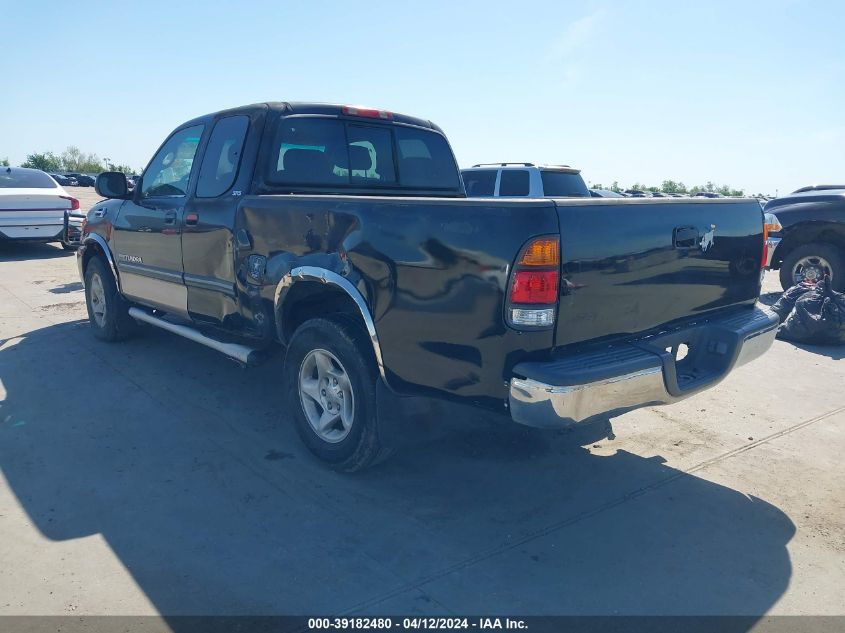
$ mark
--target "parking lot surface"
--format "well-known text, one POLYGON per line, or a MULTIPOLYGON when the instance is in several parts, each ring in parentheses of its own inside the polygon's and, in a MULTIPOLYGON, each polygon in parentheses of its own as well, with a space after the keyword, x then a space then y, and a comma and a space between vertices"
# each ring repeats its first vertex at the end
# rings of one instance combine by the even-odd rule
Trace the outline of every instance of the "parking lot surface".
MULTIPOLYGON (((104 344, 91 337, 74 256, 53 245, 0 243, 0 613, 7 614, 498 614, 844 614, 845 560, 845 348, 801 347, 778 341, 765 357, 734 372, 720 386, 676 405, 637 411, 604 423, 555 432, 526 430, 485 414, 426 401, 395 402, 393 412, 419 436, 391 460, 354 477, 335 473, 313 459, 297 438, 281 393, 280 357, 248 371, 209 349, 152 328, 124 344, 104 344)), ((94 190, 69 188, 90 207, 94 190)), ((777 291, 776 274, 768 274, 765 290, 777 291)))

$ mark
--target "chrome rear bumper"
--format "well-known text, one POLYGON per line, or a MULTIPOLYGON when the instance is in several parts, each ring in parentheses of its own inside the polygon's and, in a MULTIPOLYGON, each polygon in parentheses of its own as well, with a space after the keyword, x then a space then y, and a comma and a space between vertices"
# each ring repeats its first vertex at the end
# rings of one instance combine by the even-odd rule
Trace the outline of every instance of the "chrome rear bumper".
POLYGON ((545 363, 520 363, 514 369, 514 375, 510 381, 509 406, 513 421, 532 426, 551 428, 566 426, 596 418, 615 416, 640 407, 672 403, 715 385, 734 368, 755 359, 767 351, 774 341, 779 321, 775 314, 761 305, 731 314, 610 348, 572 356, 545 363), (690 350, 685 358, 679 359, 677 352, 682 343, 690 350))

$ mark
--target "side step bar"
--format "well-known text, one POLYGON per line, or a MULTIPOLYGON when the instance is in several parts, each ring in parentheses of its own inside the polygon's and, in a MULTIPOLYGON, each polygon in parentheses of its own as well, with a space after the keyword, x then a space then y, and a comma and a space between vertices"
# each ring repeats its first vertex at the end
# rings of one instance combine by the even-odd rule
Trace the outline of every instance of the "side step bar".
POLYGON ((206 346, 219 352, 248 366, 258 365, 262 357, 260 350, 241 344, 223 342, 212 338, 191 327, 174 323, 164 320, 136 307, 130 307, 128 313, 132 318, 152 325, 206 346))

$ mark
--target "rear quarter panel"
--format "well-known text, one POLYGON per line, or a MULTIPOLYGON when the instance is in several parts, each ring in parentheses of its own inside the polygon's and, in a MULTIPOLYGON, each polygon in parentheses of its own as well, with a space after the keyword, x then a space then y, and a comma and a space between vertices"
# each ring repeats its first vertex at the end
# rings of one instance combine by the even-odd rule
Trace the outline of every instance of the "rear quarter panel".
POLYGON ((248 197, 240 204, 238 223, 255 237, 254 252, 268 254, 270 282, 263 291, 270 299, 277 280, 297 265, 322 266, 346 276, 362 293, 372 314, 382 350, 388 384, 399 393, 439 395, 499 409, 507 396, 506 380, 514 363, 548 353, 552 345, 552 331, 519 333, 505 326, 503 315, 509 272, 520 247, 531 237, 559 232, 554 203, 542 200, 527 201, 286 195, 248 197))

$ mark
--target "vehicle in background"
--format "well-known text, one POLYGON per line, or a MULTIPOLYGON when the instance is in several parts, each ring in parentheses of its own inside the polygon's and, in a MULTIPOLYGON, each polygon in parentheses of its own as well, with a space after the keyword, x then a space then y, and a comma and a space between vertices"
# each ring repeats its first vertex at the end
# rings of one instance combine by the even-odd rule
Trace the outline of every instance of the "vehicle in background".
POLYGON ((671 197, 670 195, 659 191, 653 191, 651 192, 650 192, 652 197, 662 198, 671 197))
POLYGON ((93 187, 95 184, 95 177, 90 176, 85 174, 75 173, 64 174, 66 178, 75 178, 77 182, 78 186, 93 187))
POLYGON ((140 177, 136 175, 126 175, 127 185, 130 191, 136 187, 140 177))
POLYGON ((763 208, 767 232, 767 244, 766 267, 778 271, 781 285, 784 290, 803 281, 815 282, 829 274, 833 288, 839 291, 845 291, 845 186, 838 188, 823 187, 804 187, 799 192, 768 201, 763 208))
POLYGON ((73 248, 72 244, 64 240, 65 226, 65 213, 80 212, 79 200, 71 196, 49 175, 39 170, 16 167, 0 167, 0 240, 13 240, 49 242, 60 242, 65 249, 73 248))
POLYGON ((59 185, 64 186, 78 186, 78 182, 75 178, 58 174, 49 174, 59 185))
POLYGON ((625 196, 621 193, 610 190, 604 189, 589 189, 591 197, 604 198, 624 198, 625 196))
MULTIPOLYGON (((278 384, 287 397, 285 410, 312 453, 344 470, 358 470, 385 454, 392 439, 408 434, 402 420, 379 413, 379 392, 438 397, 498 412, 502 422, 556 428, 685 398, 720 382, 733 368, 764 354, 775 338, 778 316, 757 304, 764 241, 760 206, 749 200, 704 201, 592 199, 576 169, 527 165, 468 169, 470 183, 479 171, 493 172, 493 193, 518 192, 521 198, 467 198, 454 156, 442 131, 429 120, 354 106, 282 102, 257 104, 206 115, 179 125, 157 150, 132 193, 122 172, 100 173, 96 188, 105 199, 89 212, 77 258, 93 336, 105 341, 120 340, 140 321, 204 344, 250 366, 283 345, 285 353, 278 384), (532 181, 547 195, 580 194, 569 198, 530 198, 532 181), (519 187, 504 181, 516 173, 519 187)), ((100 407, 107 393, 86 398, 82 407, 100 407)))
POLYGON ((693 193, 692 197, 697 198, 711 198, 713 199, 718 198, 722 198, 726 197, 722 194, 714 192, 698 192, 694 194, 693 193))
POLYGON ((650 193, 643 191, 634 189, 630 189, 623 192, 629 197, 651 197, 650 193))
POLYGON ((565 165, 536 165, 532 163, 493 163, 481 164, 460 171, 468 197, 523 197, 540 198, 544 197, 565 198, 583 198, 590 197, 590 193, 578 169, 565 165))
POLYGON ((817 191, 840 190, 845 190, 845 185, 811 185, 809 186, 802 187, 792 192, 794 194, 798 193, 802 193, 810 191, 817 191))

